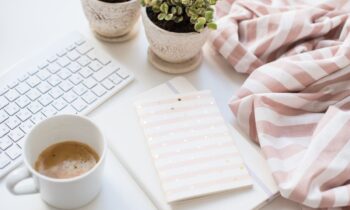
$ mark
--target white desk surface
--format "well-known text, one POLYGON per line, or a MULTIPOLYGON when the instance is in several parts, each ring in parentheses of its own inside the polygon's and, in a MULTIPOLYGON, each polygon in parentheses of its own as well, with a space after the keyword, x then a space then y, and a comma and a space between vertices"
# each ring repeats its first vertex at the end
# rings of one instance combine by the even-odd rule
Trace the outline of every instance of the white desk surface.
MULTIPOLYGON (((92 118, 97 117, 101 114, 108 111, 115 104, 125 102, 130 98, 174 77, 175 76, 160 72, 150 65, 147 60, 147 48, 148 44, 142 26, 139 22, 139 32, 133 40, 120 44, 112 44, 101 42, 95 39, 89 29, 88 23, 84 16, 79 0, 0 0, 0 74, 23 58, 39 51, 57 39, 74 30, 78 31, 90 39, 113 57, 117 59, 131 71, 135 73, 136 79, 131 85, 115 95, 91 114, 92 118)), ((227 101, 240 86, 243 82, 246 76, 237 73, 220 57, 207 46, 205 46, 203 64, 195 71, 184 75, 197 89, 211 89, 227 122, 233 121, 233 117, 227 106, 227 101)), ((82 209, 93 209, 97 207, 101 209, 140 209, 145 210, 154 209, 143 194, 126 174, 120 165, 113 167, 106 167, 106 174, 119 174, 115 183, 105 183, 105 187, 114 187, 112 195, 106 195, 106 190, 100 192, 104 195, 82 209), (110 199, 116 202, 104 202, 104 199, 110 199), (103 204, 113 205, 107 207, 103 204)), ((40 201, 39 195, 14 196, 8 193, 4 185, 4 179, 0 179, 0 209, 30 210, 53 209, 40 201)), ((300 209, 299 205, 279 197, 271 203, 262 209, 267 210, 274 210, 278 209, 289 210, 300 209)), ((114 159, 111 154, 108 163, 114 159)))

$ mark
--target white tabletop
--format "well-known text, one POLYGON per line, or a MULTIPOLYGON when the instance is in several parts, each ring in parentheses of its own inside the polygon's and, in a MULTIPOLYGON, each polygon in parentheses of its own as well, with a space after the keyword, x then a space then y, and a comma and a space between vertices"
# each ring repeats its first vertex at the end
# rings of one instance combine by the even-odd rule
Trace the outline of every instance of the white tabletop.
MULTIPOLYGON (((175 76, 160 72, 150 65, 147 60, 147 48, 148 44, 141 23, 139 23, 139 32, 133 40, 120 44, 113 44, 101 42, 94 38, 89 28, 88 23, 83 14, 79 0, 13 0, 9 1, 0 0, 0 73, 5 71, 21 59, 34 53, 47 46, 58 38, 72 31, 78 31, 98 45, 134 73, 136 77, 135 81, 125 89, 118 93, 92 113, 90 117, 94 118, 105 112, 109 111, 113 105, 127 101, 132 97, 154 86, 170 79, 175 76)), ((219 56, 207 46, 205 46, 203 63, 196 71, 183 75, 198 89, 211 89, 226 120, 231 123, 233 117, 227 105, 228 100, 243 82, 246 76, 237 73, 219 56)), ((115 194, 101 197, 84 209, 94 209, 95 205, 101 209, 140 209, 147 210, 153 208, 142 193, 118 164, 118 167, 112 168, 107 167, 107 174, 120 174, 116 179, 121 185, 116 186, 112 183, 104 183, 108 186, 114 186, 115 194), (104 199, 115 199, 115 202, 104 202, 111 206, 103 206, 104 199)), ((39 196, 13 196, 6 191, 4 184, 4 179, 0 179, 0 209, 50 209, 40 200, 39 196)), ((264 210, 283 209, 289 210, 300 209, 299 205, 282 198, 278 198, 264 208, 264 210)), ((109 161, 113 160, 112 156, 109 161)))

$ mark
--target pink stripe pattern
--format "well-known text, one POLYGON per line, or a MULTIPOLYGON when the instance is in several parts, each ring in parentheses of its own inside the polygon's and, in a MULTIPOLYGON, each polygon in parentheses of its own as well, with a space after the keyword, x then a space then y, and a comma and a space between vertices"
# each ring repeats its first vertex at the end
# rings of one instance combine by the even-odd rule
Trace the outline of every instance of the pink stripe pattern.
POLYGON ((338 209, 350 206, 350 16, 350 1, 344 0, 309 1, 295 0, 222 0, 216 5, 218 28, 211 36, 211 46, 221 54, 236 71, 250 75, 239 90, 235 94, 229 105, 242 129, 261 147, 267 159, 282 196, 302 204, 305 208, 338 209))
POLYGON ((201 196, 216 192, 219 192, 244 187, 248 187, 252 185, 252 180, 229 133, 228 129, 218 109, 214 99, 209 91, 200 91, 186 94, 180 94, 166 98, 145 102, 140 102, 136 104, 137 112, 139 116, 154 164, 159 176, 164 193, 168 202, 172 202, 201 196))

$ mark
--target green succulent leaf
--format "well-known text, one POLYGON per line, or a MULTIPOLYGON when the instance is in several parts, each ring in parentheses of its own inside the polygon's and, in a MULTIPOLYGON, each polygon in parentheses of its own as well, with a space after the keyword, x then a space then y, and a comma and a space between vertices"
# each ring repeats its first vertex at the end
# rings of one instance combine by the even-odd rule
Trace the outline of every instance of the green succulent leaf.
POLYGON ((164 20, 166 16, 166 14, 164 13, 159 13, 157 17, 159 21, 160 20, 164 20))
POLYGON ((208 22, 207 27, 212 30, 216 30, 217 28, 217 24, 212 22, 210 23, 209 24, 208 22))
POLYGON ((197 19, 197 23, 198 23, 204 26, 206 22, 206 19, 204 17, 200 17, 197 19))
POLYGON ((178 6, 176 6, 177 14, 178 15, 182 15, 183 11, 182 7, 178 6))
POLYGON ((197 22, 194 26, 195 31, 200 32, 203 30, 204 26, 203 24, 198 23, 197 22))
POLYGON ((191 0, 181 0, 181 3, 184 5, 189 5, 190 1, 191 0))
POLYGON ((183 21, 183 17, 181 16, 177 17, 173 20, 177 23, 179 23, 183 21))
POLYGON ((172 20, 173 16, 173 14, 168 14, 165 16, 165 20, 168 20, 166 21, 172 20))
POLYGON ((198 19, 191 18, 190 21, 192 24, 196 24, 197 20, 198 19))
POLYGON ((171 10, 171 14, 176 14, 177 12, 177 11, 176 7, 172 7, 171 10))
POLYGON ((160 11, 163 13, 168 14, 169 7, 168 4, 164 3, 162 3, 160 7, 160 11))
POLYGON ((212 20, 213 18, 213 11, 206 11, 205 14, 205 19, 208 20, 212 20))

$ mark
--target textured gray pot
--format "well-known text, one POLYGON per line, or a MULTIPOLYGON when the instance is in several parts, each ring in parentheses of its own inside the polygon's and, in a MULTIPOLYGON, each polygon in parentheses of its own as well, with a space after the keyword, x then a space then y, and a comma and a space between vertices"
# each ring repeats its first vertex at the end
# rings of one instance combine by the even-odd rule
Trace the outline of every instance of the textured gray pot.
POLYGON ((200 52, 202 47, 206 41, 208 37, 209 33, 209 29, 205 29, 203 32, 199 33, 194 32, 186 33, 182 33, 170 32, 160 28, 151 21, 148 16, 144 7, 142 10, 142 18, 145 30, 146 35, 150 46, 151 51, 161 59, 170 63, 182 63, 192 59, 197 56, 200 52))
POLYGON ((126 34, 132 30, 140 15, 140 10, 141 6, 138 0, 133 0, 125 2, 119 3, 108 3, 97 0, 81 0, 84 12, 89 22, 90 26, 94 31, 100 35, 107 37, 117 37, 122 36, 126 34))

